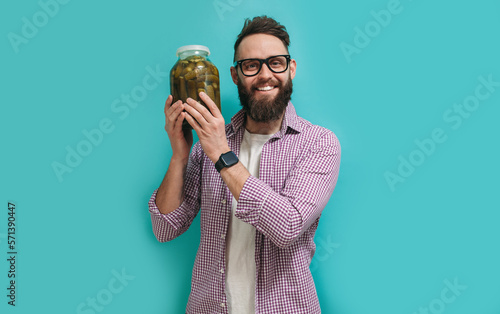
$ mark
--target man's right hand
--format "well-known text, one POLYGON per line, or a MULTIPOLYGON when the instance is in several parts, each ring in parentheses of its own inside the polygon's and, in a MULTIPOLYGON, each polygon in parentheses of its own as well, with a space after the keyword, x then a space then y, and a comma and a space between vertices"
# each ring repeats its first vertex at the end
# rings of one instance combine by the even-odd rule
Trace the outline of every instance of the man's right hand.
POLYGON ((172 104, 173 98, 170 94, 166 101, 164 110, 166 119, 165 128, 169 137, 173 153, 165 176, 157 192, 155 203, 162 214, 167 214, 173 211, 182 204, 184 197, 185 176, 191 148, 193 140, 192 130, 182 130, 182 124, 187 114, 183 112, 185 104, 180 100, 172 104))
POLYGON ((165 114, 165 129, 169 137, 173 153, 172 159, 188 159, 193 140, 192 130, 183 130, 182 127, 183 122, 187 114, 184 110, 185 104, 180 100, 172 104, 173 99, 172 95, 169 95, 166 101, 164 110, 165 114))

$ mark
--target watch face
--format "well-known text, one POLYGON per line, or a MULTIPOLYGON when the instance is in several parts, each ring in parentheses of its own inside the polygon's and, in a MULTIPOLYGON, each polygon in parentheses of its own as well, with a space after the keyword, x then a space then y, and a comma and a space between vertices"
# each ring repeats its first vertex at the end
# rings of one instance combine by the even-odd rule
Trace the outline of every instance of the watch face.
POLYGON ((225 165, 230 166, 228 165, 232 165, 238 162, 238 158, 232 151, 222 155, 221 158, 225 165))

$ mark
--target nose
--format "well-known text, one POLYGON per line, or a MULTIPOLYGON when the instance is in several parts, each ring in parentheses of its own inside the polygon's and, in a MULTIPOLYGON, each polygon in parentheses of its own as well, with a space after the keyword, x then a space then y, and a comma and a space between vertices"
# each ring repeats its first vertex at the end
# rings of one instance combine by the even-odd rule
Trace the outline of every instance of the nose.
POLYGON ((267 64, 263 63, 260 71, 258 75, 260 78, 265 79, 269 79, 273 77, 273 73, 269 68, 267 64))

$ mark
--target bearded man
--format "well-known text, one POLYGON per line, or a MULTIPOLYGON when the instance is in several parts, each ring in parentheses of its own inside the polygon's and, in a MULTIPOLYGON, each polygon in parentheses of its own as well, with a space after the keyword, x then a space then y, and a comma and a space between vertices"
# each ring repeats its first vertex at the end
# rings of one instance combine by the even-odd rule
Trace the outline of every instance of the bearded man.
POLYGON ((285 27, 267 16, 247 19, 234 45, 234 65, 230 69, 233 82, 237 85, 242 108, 227 125, 215 103, 204 93, 199 94, 206 107, 192 99, 172 103, 172 95, 167 98, 165 106, 166 129, 172 149, 172 155, 167 172, 160 186, 152 195, 149 205, 154 234, 160 242, 170 241, 188 229, 196 215, 200 212, 201 238, 193 269, 191 291, 186 309, 186 313, 321 313, 320 307, 313 279, 309 267, 315 251, 314 237, 322 211, 330 198, 337 181, 340 159, 340 145, 334 133, 325 128, 313 124, 298 116, 291 102, 292 82, 296 74, 296 61, 290 57, 288 50, 290 39, 285 27), (185 119, 192 127, 200 139, 191 150, 193 140, 192 131, 182 130, 182 123, 185 119))

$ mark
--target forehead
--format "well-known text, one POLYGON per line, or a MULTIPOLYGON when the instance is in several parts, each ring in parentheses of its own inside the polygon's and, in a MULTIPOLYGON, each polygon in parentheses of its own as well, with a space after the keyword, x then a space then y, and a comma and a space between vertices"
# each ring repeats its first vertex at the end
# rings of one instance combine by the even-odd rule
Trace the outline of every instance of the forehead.
POLYGON ((241 42, 238 48, 238 59, 255 58, 261 58, 263 59, 275 55, 288 54, 287 50, 284 45, 282 41, 278 38, 274 36, 266 34, 253 34, 244 38, 241 42))

